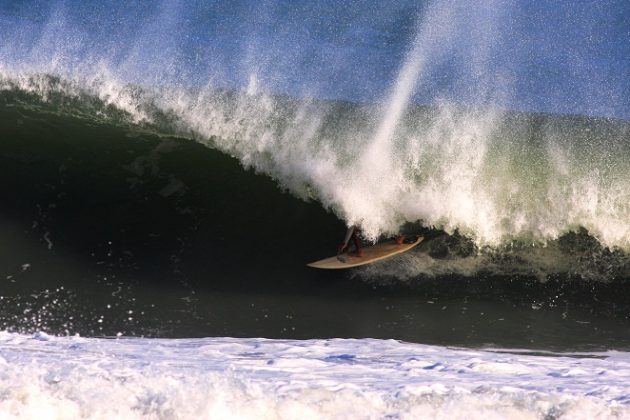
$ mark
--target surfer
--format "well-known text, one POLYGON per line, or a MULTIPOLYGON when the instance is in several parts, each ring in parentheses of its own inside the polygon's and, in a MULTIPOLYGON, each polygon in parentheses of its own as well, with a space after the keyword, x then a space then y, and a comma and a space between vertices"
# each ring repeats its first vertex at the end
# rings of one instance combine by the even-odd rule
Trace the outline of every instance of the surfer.
MULTIPOLYGON (((338 247, 338 255, 341 254, 347 250, 349 246, 349 242, 351 238, 354 245, 354 250, 348 254, 354 256, 361 257, 363 256, 363 252, 361 248, 361 241, 359 237, 361 233, 360 227, 356 225, 351 225, 353 226, 348 227, 344 240, 338 247)), ((405 235, 397 235, 394 239, 397 245, 401 245, 404 243, 405 235)))
POLYGON ((348 227, 344 240, 338 247, 338 254, 342 254, 348 247, 351 238, 355 248, 352 252, 348 253, 353 256, 363 257, 363 252, 361 248, 361 242, 359 236, 361 232, 360 227, 353 225, 348 227))

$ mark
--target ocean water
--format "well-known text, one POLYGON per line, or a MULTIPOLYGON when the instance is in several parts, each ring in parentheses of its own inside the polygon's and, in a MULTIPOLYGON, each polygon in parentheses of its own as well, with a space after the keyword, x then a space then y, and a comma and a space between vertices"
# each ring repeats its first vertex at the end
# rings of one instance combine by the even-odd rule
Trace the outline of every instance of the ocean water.
POLYGON ((521 418, 628 417, 628 352, 630 348, 630 60, 630 6, 622 0, 549 5, 535 0, 470 2, 457 0, 357 2, 0 1, 0 254, 0 417, 49 418, 111 417, 182 418, 200 417, 521 418), (379 263, 339 273, 309 269, 304 264, 334 254, 348 224, 361 224, 366 244, 401 233, 426 237, 415 250, 379 263))
POLYGON ((374 339, 284 340, 217 338, 168 340, 135 338, 105 339, 69 337, 50 337, 41 333, 31 336, 3 333, 0 337, 2 345, 2 389, 4 397, 0 404, 5 418, 109 418, 113 417, 132 418, 401 418, 628 418, 628 386, 630 363, 627 353, 613 352, 581 354, 529 354, 525 352, 447 348, 374 339))

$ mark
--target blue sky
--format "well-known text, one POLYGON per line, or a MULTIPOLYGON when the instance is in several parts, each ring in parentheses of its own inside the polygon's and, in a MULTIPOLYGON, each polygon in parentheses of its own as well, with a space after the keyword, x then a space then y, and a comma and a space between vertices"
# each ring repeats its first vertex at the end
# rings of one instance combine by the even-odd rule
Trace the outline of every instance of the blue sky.
POLYGON ((427 43, 426 63, 413 100, 429 104, 440 98, 465 103, 495 102, 507 108, 549 112, 600 115, 630 118, 630 2, 626 0, 579 1, 501 0, 478 1, 448 0, 430 2, 400 1, 387 2, 362 0, 348 1, 150 1, 0 1, 0 57, 4 63, 43 68, 54 59, 63 68, 104 61, 121 76, 134 82, 198 85, 210 80, 229 87, 245 85, 253 73, 271 90, 281 93, 374 102, 383 101, 392 85, 417 33, 429 33, 418 41, 427 43), (446 16, 442 22, 429 17, 431 8, 446 16), (445 25, 450 29, 446 35, 430 36, 445 25))

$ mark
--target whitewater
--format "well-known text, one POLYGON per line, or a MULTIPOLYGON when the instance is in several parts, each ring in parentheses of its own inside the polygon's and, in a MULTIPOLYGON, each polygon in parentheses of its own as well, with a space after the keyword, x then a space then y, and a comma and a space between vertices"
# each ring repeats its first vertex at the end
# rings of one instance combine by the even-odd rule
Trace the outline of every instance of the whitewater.
POLYGON ((51 337, 41 332, 30 336, 0 332, 1 395, 0 408, 4 418, 144 418, 167 419, 190 418, 401 418, 499 419, 508 418, 551 418, 558 419, 629 418, 630 412, 630 360, 627 353, 541 354, 493 349, 484 350, 440 347, 386 340, 285 340, 218 338, 168 340, 118 337, 112 338, 51 337))

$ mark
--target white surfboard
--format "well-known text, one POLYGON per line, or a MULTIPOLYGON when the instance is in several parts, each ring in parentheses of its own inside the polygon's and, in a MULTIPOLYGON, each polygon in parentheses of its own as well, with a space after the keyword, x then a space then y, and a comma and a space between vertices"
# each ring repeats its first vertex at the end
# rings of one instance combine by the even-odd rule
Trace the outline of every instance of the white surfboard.
POLYGON ((420 236, 412 243, 397 244, 394 240, 377 244, 372 246, 362 247, 363 255, 361 257, 350 255, 346 253, 320 260, 307 264, 310 267, 322 269, 343 269, 355 267, 379 261, 407 251, 413 248, 421 242, 424 238, 420 236))

